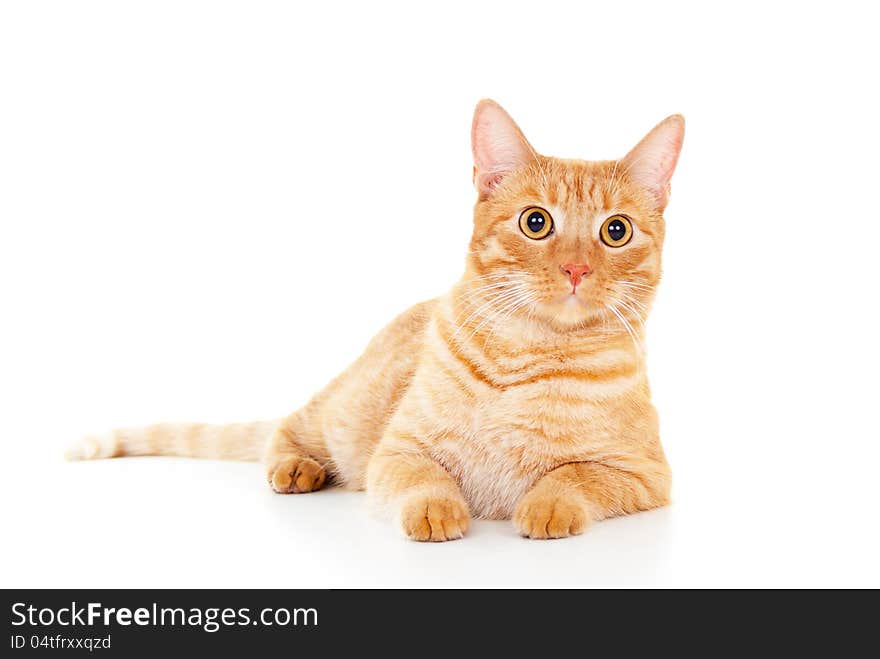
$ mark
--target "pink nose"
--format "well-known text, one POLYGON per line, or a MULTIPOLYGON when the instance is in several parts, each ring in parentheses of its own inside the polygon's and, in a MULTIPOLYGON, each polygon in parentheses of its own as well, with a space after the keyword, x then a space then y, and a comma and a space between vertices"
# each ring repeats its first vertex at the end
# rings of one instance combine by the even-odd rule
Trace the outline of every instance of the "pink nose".
POLYGON ((581 282, 583 278, 590 275, 592 271, 591 267, 588 265, 567 264, 562 266, 561 267, 562 271, 568 276, 574 290, 581 282))

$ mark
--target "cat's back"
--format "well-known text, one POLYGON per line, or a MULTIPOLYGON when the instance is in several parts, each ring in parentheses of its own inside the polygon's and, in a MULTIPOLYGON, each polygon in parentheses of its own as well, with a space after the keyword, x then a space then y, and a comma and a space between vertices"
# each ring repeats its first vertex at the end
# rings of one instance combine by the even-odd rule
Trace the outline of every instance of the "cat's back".
POLYGON ((359 361, 369 361, 375 359, 382 361, 387 358, 392 351, 418 349, 423 341, 426 328, 431 317, 439 302, 439 298, 435 298, 414 305, 396 317, 383 328, 371 341, 359 361))

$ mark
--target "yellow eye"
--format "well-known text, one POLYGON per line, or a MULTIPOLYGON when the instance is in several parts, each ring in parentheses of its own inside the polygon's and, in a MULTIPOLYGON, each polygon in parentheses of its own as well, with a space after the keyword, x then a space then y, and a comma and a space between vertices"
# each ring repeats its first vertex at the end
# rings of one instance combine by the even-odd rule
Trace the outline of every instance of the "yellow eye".
POLYGON ((629 242, 633 234, 633 230, 631 222, 625 215, 615 215, 606 219, 600 230, 600 235, 602 242, 611 247, 621 247, 629 242))
POLYGON ((530 207, 523 211, 519 220, 521 231, 528 237, 535 240, 539 240, 548 236, 553 231, 553 222, 549 213, 544 209, 537 207, 530 207))

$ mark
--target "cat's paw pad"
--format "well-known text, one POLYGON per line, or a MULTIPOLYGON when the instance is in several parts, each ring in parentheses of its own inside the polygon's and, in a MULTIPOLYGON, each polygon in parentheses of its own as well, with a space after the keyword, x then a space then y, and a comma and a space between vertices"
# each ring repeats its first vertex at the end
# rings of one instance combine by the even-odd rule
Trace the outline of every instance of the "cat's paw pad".
POLYGON ((268 470, 268 479, 273 491, 280 493, 306 493, 320 489, 326 481, 326 473, 324 468, 315 461, 309 458, 295 457, 285 457, 268 470))
POLYGON ((561 538, 583 533, 589 524, 590 518, 587 504, 579 497, 568 497, 552 494, 529 492, 520 502, 515 510, 513 521, 516 528, 522 536, 537 539, 561 538))
POLYGON ((409 538, 418 541, 439 542, 461 538, 470 526, 470 516, 466 504, 460 496, 415 495, 408 498, 401 508, 400 520, 404 531, 409 538))

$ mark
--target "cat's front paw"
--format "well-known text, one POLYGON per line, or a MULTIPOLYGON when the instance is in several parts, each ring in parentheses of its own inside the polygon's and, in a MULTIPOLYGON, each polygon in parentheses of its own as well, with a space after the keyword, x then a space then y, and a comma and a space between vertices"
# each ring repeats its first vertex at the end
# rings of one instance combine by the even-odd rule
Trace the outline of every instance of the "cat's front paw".
POLYGON ((467 505, 460 495, 436 495, 417 494, 409 496, 401 508, 400 519, 403 529, 407 536, 413 540, 439 542, 461 538, 469 527, 470 517, 467 505))
POLYGON ((587 503, 581 495, 542 491, 540 488, 527 493, 516 507, 513 519, 515 527, 522 536, 537 539, 561 538, 583 533, 591 521, 587 503))

